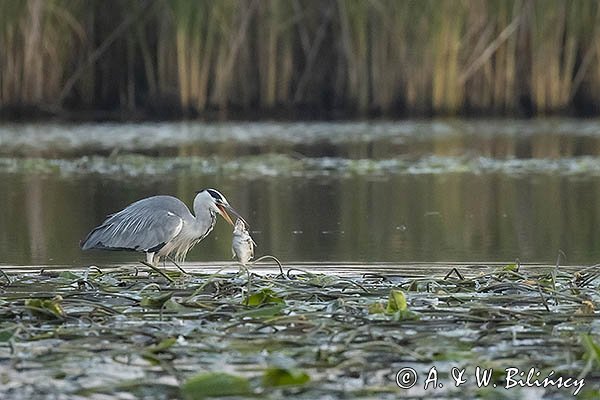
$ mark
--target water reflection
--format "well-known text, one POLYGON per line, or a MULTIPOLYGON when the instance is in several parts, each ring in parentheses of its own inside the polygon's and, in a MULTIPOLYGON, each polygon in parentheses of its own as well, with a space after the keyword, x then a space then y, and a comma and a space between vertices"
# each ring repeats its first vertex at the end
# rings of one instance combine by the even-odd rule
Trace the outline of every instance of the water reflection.
MULTIPOLYGON (((319 124, 228 124, 22 125, 0 127, 0 264, 58 264, 83 265, 136 260, 140 255, 117 252, 80 252, 78 242, 107 215, 140 198, 157 194, 173 194, 190 204, 196 190, 216 186, 249 221, 258 246, 257 254, 273 254, 285 261, 485 261, 514 260, 552 262, 561 249, 572 263, 596 263, 600 256, 600 125, 597 121, 541 120, 537 121, 455 121, 319 124), (30 152, 46 159, 21 158, 30 152), (130 152, 162 157, 130 156, 130 152)), ((221 220, 211 235, 190 253, 187 260, 227 260, 230 256, 231 229, 221 220)))
MULTIPOLYGON (((54 176, 39 177, 2 175, 0 181, 0 199, 4 206, 0 211, 0 251, 2 264, 84 264, 134 260, 139 256, 124 253, 80 252, 78 241, 106 215, 139 198, 158 193, 174 194, 190 203, 196 189, 212 186, 221 189, 235 207, 248 217, 258 247, 257 254, 271 253, 285 260, 314 261, 472 261, 497 260, 552 261, 560 248, 566 253, 570 262, 592 263, 600 257, 600 238, 596 228, 600 225, 600 178, 576 179, 549 175, 516 177, 500 174, 477 175, 463 173, 459 174, 405 175, 371 179, 365 176, 339 179, 320 179, 285 177, 254 179, 250 181, 222 176, 163 176, 160 181, 116 180, 94 177, 67 179, 54 176)), ((189 254, 189 260, 226 260, 230 255, 230 228, 221 220, 212 234, 189 254)))

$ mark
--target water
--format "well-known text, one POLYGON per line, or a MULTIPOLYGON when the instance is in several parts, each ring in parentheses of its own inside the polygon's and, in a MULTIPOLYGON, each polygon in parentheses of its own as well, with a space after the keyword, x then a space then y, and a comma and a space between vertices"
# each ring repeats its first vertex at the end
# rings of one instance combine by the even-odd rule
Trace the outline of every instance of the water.
MULTIPOLYGON (((0 264, 63 264, 75 266, 137 260, 140 255, 117 252, 81 252, 77 243, 107 215, 140 198, 156 194, 173 194, 190 205, 195 191, 207 187, 217 187, 248 220, 260 254, 273 254, 283 260, 328 262, 337 261, 373 262, 450 261, 554 261, 560 249, 566 254, 568 263, 596 263, 600 256, 600 120, 549 119, 526 121, 496 120, 453 120, 358 123, 237 123, 87 124, 79 125, 57 124, 3 125, 0 134, 0 264)), ((229 260, 232 229, 220 218, 215 231, 189 254, 188 261, 229 260)))

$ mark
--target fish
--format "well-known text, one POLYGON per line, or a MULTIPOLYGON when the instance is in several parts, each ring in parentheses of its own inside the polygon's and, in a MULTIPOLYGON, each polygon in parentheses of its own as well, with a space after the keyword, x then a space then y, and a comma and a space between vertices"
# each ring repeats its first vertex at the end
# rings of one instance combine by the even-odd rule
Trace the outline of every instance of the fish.
POLYGON ((244 266, 254 257, 254 249, 256 244, 250 235, 243 220, 238 218, 235 223, 233 231, 232 246, 232 258, 237 258, 240 263, 244 266))

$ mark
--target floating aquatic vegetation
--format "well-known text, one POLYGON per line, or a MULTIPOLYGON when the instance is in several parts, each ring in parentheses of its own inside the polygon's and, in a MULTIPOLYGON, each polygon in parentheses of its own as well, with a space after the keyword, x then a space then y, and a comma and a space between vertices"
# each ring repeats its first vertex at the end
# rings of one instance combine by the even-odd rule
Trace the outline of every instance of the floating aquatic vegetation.
POLYGON ((270 367, 264 371, 262 379, 262 384, 266 387, 289 386, 301 385, 310 381, 310 376, 304 371, 297 369, 289 369, 278 367, 270 367))
POLYGON ((265 304, 286 304, 283 298, 276 295, 276 294, 272 289, 268 288, 264 288, 259 291, 250 295, 245 299, 243 304, 249 306, 259 306, 265 304))
POLYGON ((378 160, 370 159, 320 158, 299 158, 278 154, 239 157, 233 159, 217 157, 184 157, 160 158, 129 154, 114 157, 86 156, 76 159, 12 158, 0 158, 0 173, 55 174, 67 177, 82 176, 93 174, 118 179, 136 178, 141 176, 158 178, 163 176, 177 174, 191 174, 197 176, 224 175, 250 179, 268 177, 316 177, 331 176, 335 177, 370 176, 441 174, 490 174, 525 175, 600 176, 600 157, 582 157, 551 159, 497 159, 482 157, 452 157, 426 156, 415 159, 402 156, 395 158, 378 160))
POLYGON ((37 298, 29 299, 25 300, 24 304, 28 311, 34 316, 38 318, 47 319, 62 319, 66 316, 61 303, 63 299, 60 295, 58 295, 51 299, 43 299, 37 298))
POLYGON ((187 380, 182 386, 182 394, 184 399, 189 400, 195 400, 204 399, 208 397, 216 397, 240 395, 251 395, 251 391, 250 384, 247 378, 219 372, 206 373, 195 376, 187 380))
POLYGON ((149 154, 164 151, 170 155, 176 154, 180 147, 199 152, 194 155, 209 155, 220 149, 227 151, 234 149, 236 144, 246 147, 250 145, 285 149, 293 145, 301 145, 330 143, 336 145, 384 142, 399 144, 430 142, 439 139, 460 139, 458 145, 469 149, 469 143, 478 143, 475 139, 506 138, 510 139, 546 136, 569 138, 575 137, 594 139, 600 137, 600 125, 596 119, 545 118, 532 120, 506 119, 487 119, 465 120, 453 119, 362 122, 248 122, 207 123, 197 122, 139 123, 94 123, 72 124, 51 123, 3 124, 0 128, 0 156, 36 156, 50 158, 68 158, 96 154, 106 154, 114 152, 149 154))
POLYGON ((599 344, 600 326, 595 308, 599 301, 600 266, 584 268, 520 265, 437 265, 401 266, 353 265, 342 267, 293 266, 284 277, 256 264, 250 294, 246 293, 248 274, 215 270, 208 272, 169 270, 160 274, 144 265, 67 271, 19 272, 4 271, 11 282, 3 284, 0 302, 0 372, 4 383, 0 390, 2 399, 90 396, 104 394, 118 398, 127 396, 195 399, 210 396, 259 396, 263 398, 396 398, 404 395, 443 398, 474 398, 483 390, 516 399, 536 390, 556 398, 571 398, 573 388, 502 388, 506 383, 506 368, 528 369, 586 380, 580 395, 594 397, 600 388, 599 344), (421 379, 413 389, 402 389, 396 384, 397 372, 410 366, 421 379), (478 387, 471 377, 476 367, 493 368, 492 381, 499 389, 478 387), (425 392, 423 382, 434 365, 444 386, 425 392), (472 379, 458 388, 453 384, 453 368, 465 369, 472 379))
POLYGON ((387 304, 385 305, 380 302, 370 304, 368 308, 369 314, 384 314, 395 321, 415 319, 419 319, 419 315, 409 310, 405 294, 401 290, 391 289, 388 298, 387 304))

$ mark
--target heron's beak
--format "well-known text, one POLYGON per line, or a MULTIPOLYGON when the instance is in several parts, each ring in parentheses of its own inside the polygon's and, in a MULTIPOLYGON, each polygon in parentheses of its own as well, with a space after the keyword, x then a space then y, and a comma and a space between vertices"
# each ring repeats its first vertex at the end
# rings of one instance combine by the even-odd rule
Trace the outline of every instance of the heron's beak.
POLYGON ((217 206, 220 211, 221 216, 229 223, 234 226, 234 223, 228 214, 227 211, 231 212, 234 216, 242 220, 247 227, 248 225, 244 218, 234 209, 231 206, 222 204, 218 204, 217 206))

